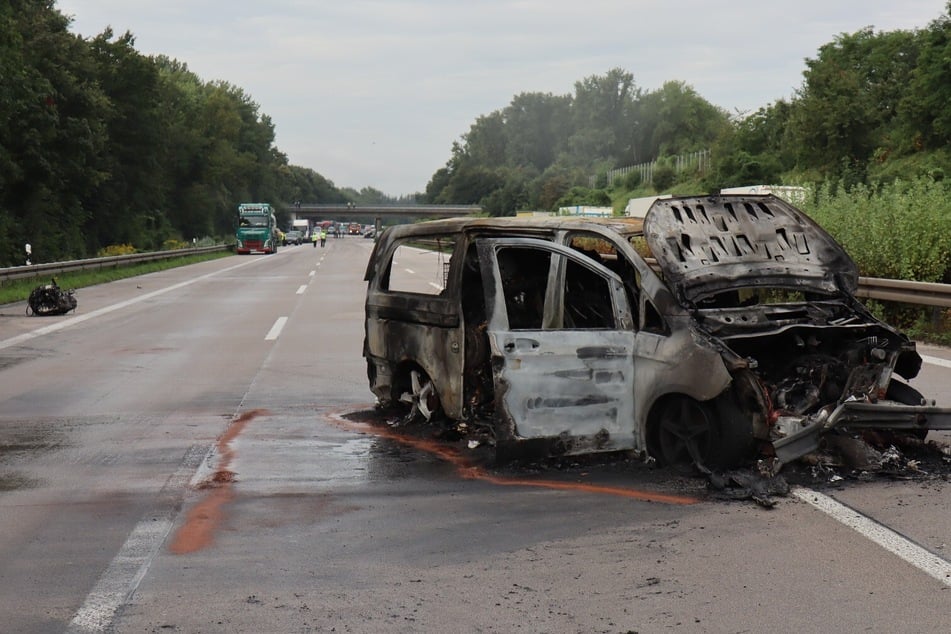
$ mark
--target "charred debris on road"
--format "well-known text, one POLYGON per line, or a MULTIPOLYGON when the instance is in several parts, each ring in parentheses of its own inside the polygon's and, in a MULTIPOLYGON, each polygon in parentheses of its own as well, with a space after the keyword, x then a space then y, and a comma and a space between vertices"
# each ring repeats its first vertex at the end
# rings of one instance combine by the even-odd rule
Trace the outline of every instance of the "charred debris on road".
POLYGON ((840 433, 823 436, 818 449, 777 470, 775 458, 755 458, 747 463, 728 468, 709 468, 703 465, 662 465, 648 456, 629 451, 572 455, 526 455, 499 463, 495 448, 491 422, 460 422, 438 417, 430 421, 408 420, 404 412, 392 407, 379 407, 373 412, 362 412, 355 418, 394 431, 405 439, 419 438, 439 442, 474 464, 499 474, 520 477, 554 472, 588 474, 595 470, 633 476, 638 483, 655 485, 686 494, 698 494, 698 483, 704 482, 711 498, 725 500, 749 500, 770 509, 796 485, 825 490, 860 483, 888 480, 928 483, 943 485, 951 480, 951 445, 934 440, 924 440, 913 436, 871 432, 856 435, 840 433))

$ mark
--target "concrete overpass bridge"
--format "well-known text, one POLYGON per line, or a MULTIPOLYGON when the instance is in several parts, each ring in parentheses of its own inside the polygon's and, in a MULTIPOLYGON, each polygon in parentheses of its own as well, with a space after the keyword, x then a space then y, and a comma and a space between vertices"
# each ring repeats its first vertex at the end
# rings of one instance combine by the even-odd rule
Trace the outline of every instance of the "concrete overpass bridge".
POLYGON ((482 212, 481 206, 477 205, 372 205, 293 203, 284 205, 292 220, 305 219, 311 223, 329 220, 334 221, 352 221, 379 226, 388 219, 415 220, 471 216, 482 212))

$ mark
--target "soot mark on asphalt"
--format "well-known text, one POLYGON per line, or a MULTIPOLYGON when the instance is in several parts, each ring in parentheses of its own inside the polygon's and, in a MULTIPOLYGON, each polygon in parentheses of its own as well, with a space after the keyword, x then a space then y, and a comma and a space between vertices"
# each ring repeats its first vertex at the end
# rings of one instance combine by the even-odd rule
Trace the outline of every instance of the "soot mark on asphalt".
POLYGON ((36 479, 17 472, 10 473, 0 473, 0 492, 7 491, 11 491, 36 487, 40 483, 36 479))
POLYGON ((679 495, 619 486, 564 481, 494 473, 465 454, 456 446, 439 439, 410 434, 405 430, 392 427, 379 420, 380 416, 371 410, 353 413, 331 412, 327 419, 340 428, 359 433, 368 434, 394 441, 406 446, 431 454, 454 466, 459 476, 465 479, 479 480, 499 486, 534 487, 555 490, 580 492, 614 496, 675 505, 685 505, 697 503, 699 499, 686 495, 679 495))

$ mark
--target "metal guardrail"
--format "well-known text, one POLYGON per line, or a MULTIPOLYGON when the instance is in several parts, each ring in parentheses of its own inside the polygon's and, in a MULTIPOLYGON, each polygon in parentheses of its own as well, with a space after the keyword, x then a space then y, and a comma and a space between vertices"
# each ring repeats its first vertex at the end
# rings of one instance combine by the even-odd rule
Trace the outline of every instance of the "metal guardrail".
POLYGON ((193 255, 223 251, 231 248, 227 245, 216 246, 141 253, 61 262, 39 264, 5 268, 0 268, 0 283, 20 279, 28 279, 45 277, 70 272, 107 269, 153 261, 165 260, 193 255))
POLYGON ((287 210, 298 217, 303 215, 310 216, 315 214, 332 215, 337 219, 341 218, 350 219, 358 217, 387 216, 401 215, 423 217, 440 218, 466 216, 473 216, 482 212, 483 208, 479 205, 401 205, 397 204, 389 205, 382 204, 366 205, 350 205, 343 203, 303 203, 299 205, 286 205, 287 210))
MULTIPOLYGON (((72 261, 6 268, 0 268, 0 283, 11 280, 37 278, 69 272, 110 268, 145 262, 226 250, 230 248, 227 244, 218 246, 143 253, 72 261)), ((951 284, 930 283, 867 277, 860 277, 856 296, 861 299, 872 299, 937 307, 951 307, 951 284)))
MULTIPOLYGON (((860 299, 870 299, 928 306, 939 308, 951 307, 951 284, 932 283, 890 279, 865 277, 859 276, 858 281, 858 286, 855 296, 860 299)), ((660 271, 655 258, 650 257, 644 259, 656 272, 660 271)))
POLYGON ((951 284, 930 283, 888 279, 860 277, 856 296, 861 299, 871 299, 923 305, 935 307, 951 307, 951 284))

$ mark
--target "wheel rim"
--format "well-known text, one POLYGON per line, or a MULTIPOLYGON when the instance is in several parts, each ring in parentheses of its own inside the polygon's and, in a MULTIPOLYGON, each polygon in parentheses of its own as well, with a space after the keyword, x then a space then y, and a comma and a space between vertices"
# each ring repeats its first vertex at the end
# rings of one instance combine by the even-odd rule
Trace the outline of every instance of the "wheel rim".
POLYGON ((665 463, 678 467, 690 467, 705 464, 708 455, 711 439, 710 417, 703 406, 687 399, 679 399, 666 406, 659 421, 658 442, 660 451, 665 463))
POLYGON ((430 421, 438 409, 439 403, 433 382, 425 373, 413 369, 410 374, 410 391, 403 393, 400 398, 401 402, 411 405, 405 420, 411 421, 421 417, 425 421, 430 421))

